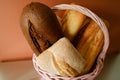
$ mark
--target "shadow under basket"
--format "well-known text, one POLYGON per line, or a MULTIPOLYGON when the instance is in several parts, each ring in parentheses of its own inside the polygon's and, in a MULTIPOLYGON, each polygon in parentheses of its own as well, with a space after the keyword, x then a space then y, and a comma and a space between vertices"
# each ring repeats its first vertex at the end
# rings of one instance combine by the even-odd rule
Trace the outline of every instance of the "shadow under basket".
POLYGON ((58 5, 57 5, 53 7, 52 6, 52 10, 56 11, 57 10, 75 10, 82 13, 83 14, 89 17, 97 23, 100 27, 103 32, 104 36, 104 44, 102 49, 96 60, 96 64, 94 65, 94 69, 90 72, 84 75, 75 77, 64 77, 56 75, 52 75, 48 73, 40 68, 36 61, 36 56, 37 55, 33 54, 33 64, 35 69, 41 77, 42 77, 46 80, 94 80, 98 75, 101 71, 104 65, 103 63, 105 58, 106 54, 109 44, 109 36, 108 31, 106 26, 102 20, 102 19, 98 17, 98 16, 88 9, 79 5, 74 5, 64 4, 60 4, 58 5))

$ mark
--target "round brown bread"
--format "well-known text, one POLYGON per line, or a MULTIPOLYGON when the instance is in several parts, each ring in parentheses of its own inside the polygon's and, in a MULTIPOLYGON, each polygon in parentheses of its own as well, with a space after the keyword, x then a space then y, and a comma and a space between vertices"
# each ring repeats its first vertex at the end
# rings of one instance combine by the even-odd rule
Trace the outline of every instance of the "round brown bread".
POLYGON ((21 15, 20 24, 23 32, 29 44, 35 53, 38 55, 49 47, 60 38, 63 37, 62 30, 61 32, 60 25, 54 12, 47 6, 41 3, 35 2, 33 2, 24 7, 23 11, 21 15))

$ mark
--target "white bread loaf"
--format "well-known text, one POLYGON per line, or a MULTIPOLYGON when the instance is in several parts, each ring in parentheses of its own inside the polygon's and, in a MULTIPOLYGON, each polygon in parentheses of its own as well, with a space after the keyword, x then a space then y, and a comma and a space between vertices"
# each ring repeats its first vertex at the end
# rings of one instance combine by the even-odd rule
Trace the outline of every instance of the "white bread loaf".
POLYGON ((48 72, 48 73, 55 74, 63 76, 76 76, 80 74, 85 66, 86 62, 85 64, 85 61, 76 49, 67 38, 64 37, 60 39, 50 47, 37 57, 37 63, 39 64, 40 68, 48 72))

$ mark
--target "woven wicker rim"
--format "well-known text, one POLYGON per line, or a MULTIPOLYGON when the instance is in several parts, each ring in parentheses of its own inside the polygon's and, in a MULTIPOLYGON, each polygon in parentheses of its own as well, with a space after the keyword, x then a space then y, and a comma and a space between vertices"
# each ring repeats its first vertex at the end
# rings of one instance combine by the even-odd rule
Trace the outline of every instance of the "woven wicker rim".
POLYGON ((89 17, 97 23, 100 27, 103 32, 104 36, 104 43, 103 48, 97 59, 97 63, 94 70, 91 72, 87 74, 81 76, 75 77, 66 77, 56 76, 58 75, 54 76, 40 69, 39 65, 36 63, 36 56, 34 53, 33 58, 33 63, 34 67, 39 74, 47 80, 54 80, 52 79, 57 80, 62 80, 60 79, 65 80, 79 80, 77 79, 82 80, 92 80, 99 74, 103 67, 103 63, 106 55, 107 50, 109 46, 109 35, 108 30, 106 26, 102 20, 101 18, 100 18, 94 13, 88 9, 82 6, 78 5, 63 4, 58 4, 60 5, 57 5, 51 8, 51 9, 55 11, 60 10, 67 10, 67 9, 71 10, 75 10, 80 12, 85 15, 89 17))

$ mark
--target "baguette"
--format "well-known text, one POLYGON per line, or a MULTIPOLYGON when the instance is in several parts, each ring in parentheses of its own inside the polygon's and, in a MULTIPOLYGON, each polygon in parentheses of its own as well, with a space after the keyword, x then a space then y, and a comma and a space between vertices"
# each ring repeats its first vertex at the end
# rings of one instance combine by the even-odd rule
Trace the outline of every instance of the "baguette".
POLYGON ((82 56, 86 61, 86 66, 83 71, 83 73, 88 73, 91 68, 93 65, 97 56, 100 52, 102 48, 104 41, 104 35, 102 31, 98 25, 97 23, 96 23, 92 20, 91 20, 87 27, 83 32, 84 33, 80 33, 76 39, 79 39, 76 41, 79 41, 75 44, 74 44, 77 49, 82 56))

